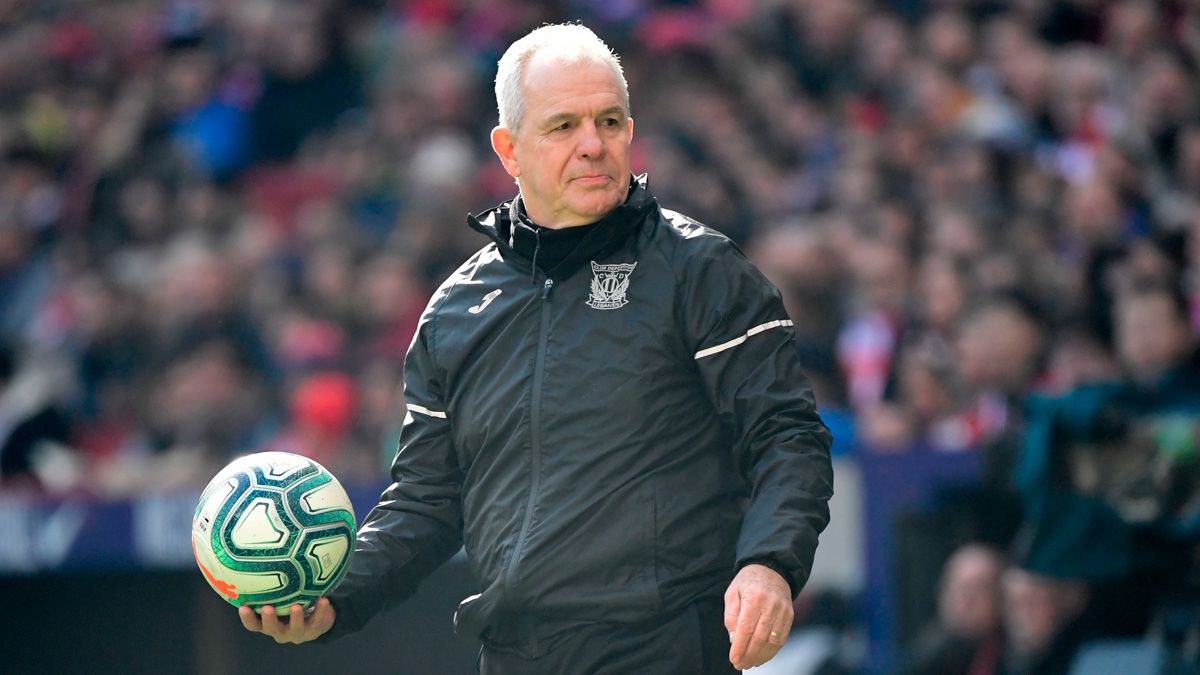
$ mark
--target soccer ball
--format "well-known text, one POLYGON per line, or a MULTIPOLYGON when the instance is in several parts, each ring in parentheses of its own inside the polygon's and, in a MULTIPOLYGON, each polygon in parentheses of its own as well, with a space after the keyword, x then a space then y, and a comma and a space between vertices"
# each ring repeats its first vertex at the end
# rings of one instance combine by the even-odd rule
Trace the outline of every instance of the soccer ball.
POLYGON ((192 523, 192 546, 199 568, 212 588, 234 606, 250 605, 257 612, 263 605, 274 605, 279 615, 287 615, 293 602, 306 607, 338 585, 351 559, 357 527, 352 505, 344 489, 324 467, 309 458, 284 452, 264 452, 241 457, 222 469, 202 492, 192 523))

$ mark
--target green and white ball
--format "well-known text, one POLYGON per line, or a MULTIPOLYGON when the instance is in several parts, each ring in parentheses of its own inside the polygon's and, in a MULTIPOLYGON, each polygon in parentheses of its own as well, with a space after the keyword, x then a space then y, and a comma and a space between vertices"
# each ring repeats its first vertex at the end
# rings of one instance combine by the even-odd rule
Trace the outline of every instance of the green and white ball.
POLYGON ((204 490, 197 505, 192 526, 192 545, 197 562, 209 585, 232 605, 258 607, 272 604, 280 615, 287 615, 293 602, 307 607, 338 585, 349 563, 354 547, 356 524, 352 504, 336 478, 317 462, 302 456, 283 452, 264 452, 241 457, 221 470, 204 490))

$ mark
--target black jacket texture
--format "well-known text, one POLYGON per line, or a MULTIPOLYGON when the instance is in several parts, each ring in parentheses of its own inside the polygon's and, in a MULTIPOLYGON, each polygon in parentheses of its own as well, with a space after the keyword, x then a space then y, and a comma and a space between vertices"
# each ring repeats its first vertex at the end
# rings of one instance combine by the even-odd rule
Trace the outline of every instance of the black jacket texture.
POLYGON ((569 254, 546 272, 520 251, 522 238, 539 236, 511 201, 468 221, 492 240, 439 287, 423 315, 404 364, 406 415, 392 472, 393 482, 361 525, 352 564, 332 598, 338 615, 330 638, 359 628, 381 608, 412 593, 421 579, 463 547, 482 592, 463 601, 455 616, 456 631, 497 647, 536 657, 571 627, 597 622, 633 623, 672 613, 703 597, 721 596, 739 566, 758 560, 784 572, 797 592, 809 576, 819 534, 828 523, 833 477, 828 451, 832 437, 819 418, 795 347, 792 327, 777 291, 726 237, 656 203, 643 176, 634 179, 626 202, 593 226, 569 254))

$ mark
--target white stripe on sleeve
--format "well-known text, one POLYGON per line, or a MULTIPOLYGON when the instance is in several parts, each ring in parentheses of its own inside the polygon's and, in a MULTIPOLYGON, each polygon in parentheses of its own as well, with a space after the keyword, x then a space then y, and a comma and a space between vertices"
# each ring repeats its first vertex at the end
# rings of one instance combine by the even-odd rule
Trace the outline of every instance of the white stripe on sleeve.
POLYGON ((416 412, 432 417, 446 419, 447 417, 445 412, 434 411, 419 405, 408 403, 410 404, 406 404, 407 409, 416 412))
POLYGON ((746 342, 748 338, 765 331, 773 328, 793 326, 793 320, 776 320, 761 324, 752 328, 741 336, 721 344, 698 351, 694 357, 697 360, 713 355, 746 342))

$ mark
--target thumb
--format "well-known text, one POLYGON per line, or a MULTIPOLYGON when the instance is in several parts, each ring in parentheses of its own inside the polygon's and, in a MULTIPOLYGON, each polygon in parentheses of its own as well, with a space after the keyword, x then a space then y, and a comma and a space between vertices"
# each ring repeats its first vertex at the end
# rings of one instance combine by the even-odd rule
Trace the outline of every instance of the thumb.
POLYGON ((741 600, 741 596, 738 590, 731 588, 725 595, 725 601, 724 624, 731 637, 735 631, 740 611, 741 600))

